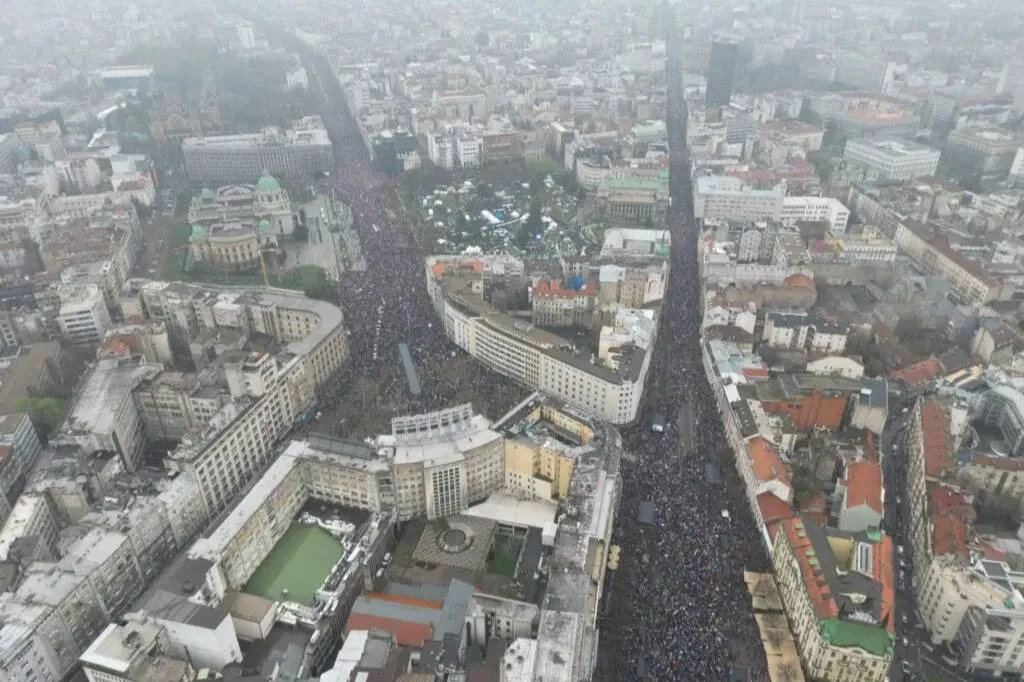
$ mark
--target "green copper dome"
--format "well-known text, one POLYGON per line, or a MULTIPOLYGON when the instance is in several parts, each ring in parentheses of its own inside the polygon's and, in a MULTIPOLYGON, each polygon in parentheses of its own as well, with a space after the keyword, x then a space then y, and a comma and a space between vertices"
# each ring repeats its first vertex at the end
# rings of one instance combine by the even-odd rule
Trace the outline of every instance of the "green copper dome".
POLYGON ((271 221, 267 219, 261 219, 258 224, 258 232, 267 232, 272 231, 273 227, 271 221))
POLYGON ((215 198, 215 194, 212 190, 208 188, 204 188, 200 195, 202 200, 212 200, 215 198))
POLYGON ((207 231, 202 225, 196 224, 192 225, 190 237, 189 236, 190 241, 193 241, 205 238, 207 235, 207 231))
POLYGON ((264 191, 273 191, 281 189, 279 182, 269 174, 266 173, 257 180, 257 189, 264 191))

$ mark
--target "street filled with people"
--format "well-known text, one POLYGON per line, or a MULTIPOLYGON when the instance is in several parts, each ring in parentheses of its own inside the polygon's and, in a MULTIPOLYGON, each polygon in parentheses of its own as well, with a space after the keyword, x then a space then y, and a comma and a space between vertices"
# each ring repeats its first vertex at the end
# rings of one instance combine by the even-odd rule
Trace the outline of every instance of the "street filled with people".
POLYGON ((766 570, 767 563, 738 478, 727 455, 723 455, 724 435, 701 363, 699 347, 700 316, 693 227, 679 215, 673 233, 673 267, 647 392, 647 413, 670 415, 662 433, 651 430, 645 422, 624 433, 624 446, 636 459, 623 469, 623 490, 614 541, 622 547, 622 562, 603 615, 597 672, 601 680, 727 680, 731 666, 747 668, 753 680, 767 679, 764 655, 743 577, 744 570, 766 570), (637 518, 640 504, 650 502, 655 508, 655 524, 641 527, 637 518), (724 483, 707 482, 706 470, 710 466, 726 474, 724 483), (683 429, 678 420, 692 416, 694 423, 683 429), (682 442, 684 431, 693 434, 692 442, 682 442), (688 401, 693 410, 679 408, 688 401))
MULTIPOLYGON (((764 570, 768 563, 731 461, 721 454, 724 437, 711 390, 703 374, 700 350, 700 311, 695 226, 689 206, 689 179, 684 160, 674 154, 672 174, 673 207, 670 219, 673 247, 669 292, 663 307, 655 355, 646 390, 646 413, 670 415, 663 432, 650 431, 645 420, 623 433, 630 464, 623 468, 623 492, 614 541, 623 548, 620 569, 612 573, 600 623, 601 637, 595 679, 619 682, 630 680, 727 680, 731 666, 745 666, 754 680, 767 679, 766 663, 743 577, 744 569, 764 570), (654 525, 642 526, 637 521, 638 506, 644 501, 653 503, 656 513, 654 525), (682 442, 678 415, 693 415, 692 442, 682 442), (723 483, 708 484, 703 474, 710 463, 726 474, 723 483), (694 409, 681 412, 683 401, 690 401, 694 409)), ((334 82, 320 83, 339 164, 331 180, 353 212, 355 225, 370 268, 364 273, 349 273, 339 285, 339 296, 350 332, 350 353, 370 373, 399 365, 395 343, 409 343, 424 392, 413 405, 417 410, 448 408, 455 390, 470 382, 475 408, 488 415, 498 415, 526 394, 507 380, 477 365, 470 378, 446 376, 446 368, 460 352, 446 337, 426 292, 423 254, 401 227, 395 185, 372 167, 345 113, 341 92, 334 82)), ((684 149, 685 124, 680 122, 678 116, 669 125, 675 149, 684 149)), ((343 400, 347 385, 338 384, 323 396, 329 402, 343 400)), ((683 100, 676 87, 677 106, 683 100)))
POLYGON ((328 180, 352 211, 353 221, 368 267, 365 272, 347 272, 338 285, 339 303, 345 315, 351 357, 357 359, 350 374, 341 376, 321 396, 321 404, 354 403, 365 409, 363 400, 350 400, 367 378, 384 373, 397 378, 376 399, 407 413, 431 411, 453 406, 453 400, 472 394, 474 407, 483 414, 501 414, 527 395, 522 388, 476 363, 452 362, 465 354, 449 341, 427 294, 425 262, 421 250, 401 226, 402 216, 395 182, 371 165, 355 125, 347 116, 340 87, 333 79, 317 80, 325 105, 325 122, 331 132, 337 161, 336 170, 328 180), (402 371, 397 344, 407 343, 423 390, 419 396, 410 395, 402 371), (461 368, 456 374, 450 371, 452 364, 461 368))
POLYGON ((752 680, 767 680, 767 664, 743 575, 744 570, 763 571, 769 566, 741 484, 732 464, 715 401, 704 373, 700 345, 701 313, 697 245, 698 233, 690 204, 691 190, 685 143, 687 117, 682 97, 681 67, 668 61, 672 209, 669 218, 673 246, 669 285, 663 305, 656 348, 645 398, 647 414, 669 415, 662 433, 651 430, 646 421, 624 434, 624 446, 636 459, 623 469, 623 493, 613 541, 622 547, 620 567, 604 610, 596 676, 601 680, 728 680, 731 668, 744 668, 752 680), (642 526, 637 519, 641 503, 654 504, 654 523, 642 526), (709 482, 708 467, 723 473, 722 482, 709 482), (681 428, 681 418, 694 420, 681 428), (683 442, 683 433, 692 434, 689 442, 683 442))

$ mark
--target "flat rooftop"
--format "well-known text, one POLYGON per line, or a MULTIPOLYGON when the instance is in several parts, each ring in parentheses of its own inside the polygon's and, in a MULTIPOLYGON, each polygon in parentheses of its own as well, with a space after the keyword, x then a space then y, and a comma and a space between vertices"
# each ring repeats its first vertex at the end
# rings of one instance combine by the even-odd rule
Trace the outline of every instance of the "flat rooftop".
POLYGON ((931 147, 906 138, 892 138, 888 139, 875 139, 849 140, 847 144, 857 146, 869 147, 876 150, 881 151, 893 156, 903 156, 918 155, 924 153, 934 153, 936 156, 941 154, 940 150, 931 147))
POLYGON ((129 620, 123 626, 112 623, 98 636, 80 657, 80 661, 88 665, 99 667, 112 673, 123 675, 129 671, 131 660, 139 648, 148 648, 159 638, 161 627, 154 621, 139 621, 129 620))
POLYGON ((131 399, 132 392, 137 384, 144 379, 151 379, 163 371, 162 366, 157 364, 123 363, 113 358, 98 360, 92 372, 81 386, 63 430, 70 433, 88 433, 105 434, 112 431, 118 414, 125 402, 131 399))

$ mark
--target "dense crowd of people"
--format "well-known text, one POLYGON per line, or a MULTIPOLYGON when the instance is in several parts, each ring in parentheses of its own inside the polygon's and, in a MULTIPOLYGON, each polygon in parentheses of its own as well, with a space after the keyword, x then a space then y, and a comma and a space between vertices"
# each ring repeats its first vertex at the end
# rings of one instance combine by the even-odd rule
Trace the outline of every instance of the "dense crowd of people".
POLYGON ((625 559, 604 615, 598 670, 605 680, 727 680, 731 665, 747 668, 753 679, 767 679, 764 657, 743 576, 744 569, 763 570, 767 563, 738 478, 730 474, 724 484, 707 480, 707 466, 729 473, 731 462, 721 454, 724 436, 700 358, 696 254, 685 247, 686 229, 680 221, 673 265, 668 296, 663 305, 658 344, 648 386, 648 412, 669 415, 664 432, 652 432, 646 422, 624 434, 624 446, 636 459, 623 468, 623 494, 614 541, 622 546, 625 559), (654 526, 640 526, 637 516, 640 503, 652 502, 656 512, 654 526), (682 426, 678 421, 693 414, 694 424, 682 426), (692 434, 690 442, 682 442, 684 433, 692 434), (692 409, 681 409, 686 401, 692 409))
MULTIPOLYGON (((451 360, 463 354, 446 336, 426 291, 426 270, 422 254, 408 234, 395 226, 400 220, 395 182, 375 169, 366 158, 361 139, 341 117, 329 121, 338 164, 329 181, 352 211, 354 228, 368 266, 365 272, 346 272, 339 284, 339 299, 349 336, 350 357, 360 359, 356 370, 364 375, 386 372, 397 377, 388 391, 377 400, 398 405, 407 413, 431 411, 453 406, 452 398, 463 399, 463 388, 471 385, 474 408, 485 414, 500 414, 526 396, 524 390, 476 363, 459 365, 464 369, 454 376, 450 370, 451 360), (420 396, 412 395, 404 376, 398 351, 400 342, 408 345, 421 386, 420 396)), ((322 403, 333 403, 354 387, 339 377, 338 384, 327 388, 322 403)))
MULTIPOLYGON (((762 569, 767 565, 737 477, 730 474, 724 486, 705 483, 705 465, 719 462, 718 447, 724 439, 711 390, 703 376, 699 347, 699 289, 693 225, 684 221, 680 187, 675 187, 676 205, 672 219, 674 247, 669 293, 662 311, 659 339, 648 383, 648 412, 670 416, 663 433, 654 433, 643 423, 625 432, 623 441, 631 460, 623 469, 623 494, 614 541, 622 546, 624 562, 615 576, 602 617, 597 679, 621 682, 628 680, 727 680, 731 664, 748 667, 754 680, 767 679, 763 652, 743 578, 744 568, 762 569), (682 445, 677 415, 684 400, 694 405, 693 442, 682 445), (654 526, 641 527, 636 519, 640 502, 651 501, 657 509, 654 526)), ((427 295, 423 255, 395 225, 397 216, 388 207, 395 187, 366 161, 359 138, 334 132, 339 164, 332 181, 353 211, 354 223, 369 267, 365 273, 349 273, 340 284, 340 298, 349 331, 352 358, 371 358, 376 344, 382 361, 399 365, 398 355, 382 349, 403 341, 409 345, 424 391, 415 404, 422 411, 451 406, 452 390, 460 382, 444 372, 458 351, 446 336, 427 295)), ((475 408, 489 415, 499 414, 524 393, 500 376, 479 368, 470 380, 475 408)), ((722 471, 732 468, 723 460, 722 471)))
MULTIPOLYGON (((661 312, 657 345, 646 391, 647 415, 660 414, 668 417, 663 433, 652 431, 646 420, 624 434, 624 446, 633 459, 623 469, 623 490, 614 541, 622 547, 623 560, 603 612, 596 679, 609 681, 649 680, 728 681, 731 667, 745 668, 752 680, 768 680, 767 665, 743 575, 744 569, 762 571, 769 567, 739 479, 734 473, 714 397, 704 375, 700 347, 701 315, 696 226, 688 208, 690 193, 688 164, 678 155, 673 157, 671 190, 674 203, 668 220, 673 242, 669 287, 661 312), (641 503, 652 503, 655 511, 654 525, 640 525, 638 514, 641 503), (709 466, 726 474, 724 484, 705 476, 709 466), (681 425, 678 420, 692 418, 694 423, 681 425)), ((681 82, 670 81, 670 148, 685 149, 685 109, 682 105, 681 82)), ((668 73, 682 72, 669 66, 668 73)))

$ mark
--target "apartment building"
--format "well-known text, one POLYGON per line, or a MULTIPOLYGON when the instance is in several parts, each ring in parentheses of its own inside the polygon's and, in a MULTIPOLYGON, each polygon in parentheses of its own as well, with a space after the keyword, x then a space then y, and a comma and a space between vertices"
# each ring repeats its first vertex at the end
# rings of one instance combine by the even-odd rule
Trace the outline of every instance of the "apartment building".
MULTIPOLYGON (((29 415, 22 412, 0 416, 0 487, 0 494, 8 495, 23 482, 23 477, 27 475, 37 460, 42 449, 38 434, 29 415)), ((7 506, 4 499, 0 504, 0 511, 4 510, 7 506)))
POLYGON ((838 493, 841 498, 838 526, 841 531, 856 532, 880 529, 883 517, 883 509, 884 491, 881 468, 876 462, 866 460, 850 464, 847 468, 838 493))
POLYGON ((5 174, 11 173, 15 170, 17 163, 16 154, 20 145, 18 138, 14 133, 4 133, 0 135, 0 173, 5 174))
POLYGON ((881 179, 907 181, 918 177, 935 176, 941 154, 940 150, 903 138, 882 139, 848 140, 845 146, 843 158, 848 164, 855 164, 864 169, 865 179, 881 179))
POLYGON ((1011 570, 1005 562, 983 561, 973 570, 981 579, 1001 589, 1002 601, 987 607, 972 605, 965 615, 957 632, 954 646, 959 654, 959 668, 969 674, 979 672, 991 675, 1012 675, 1024 668, 1024 616, 1018 609, 1024 586, 1024 573, 1011 570))
POLYGON ((64 284, 59 288, 60 304, 58 315, 58 322, 61 333, 68 342, 77 346, 86 346, 101 343, 112 324, 102 289, 94 284, 64 284))
POLYGON ((194 668, 188 661, 172 658, 164 654, 168 638, 166 628, 153 620, 129 620, 123 624, 111 623, 93 642, 79 658, 82 668, 88 682, 139 682, 143 680, 158 679, 170 682, 191 682, 196 677, 194 668))
MULTIPOLYGON (((78 659, 110 621, 118 621, 149 580, 172 561, 182 541, 194 535, 206 518, 191 519, 196 509, 203 509, 196 485, 185 476, 160 480, 152 494, 129 495, 107 487, 112 481, 96 480, 120 505, 101 504, 91 507, 84 498, 84 483, 67 480, 64 464, 56 462, 37 472, 0 535, 0 551, 5 559, 19 563, 25 569, 6 597, 4 622, 0 629, 0 665, 7 680, 58 680, 68 677, 78 659), (57 521, 58 515, 74 524, 59 531, 57 521)), ((111 475, 114 466, 97 473, 102 480, 111 475)), ((128 668, 102 670, 106 674, 126 673, 128 668)), ((156 671, 167 671, 166 666, 156 665, 156 671)), ((200 648, 193 650, 201 658, 200 648)))
POLYGON ((928 274, 942 277, 948 280, 952 287, 952 291, 966 303, 972 305, 981 305, 993 299, 998 293, 999 281, 985 270, 983 266, 955 251, 950 245, 945 235, 929 226, 914 220, 907 219, 902 221, 895 231, 894 242, 901 251, 907 254, 914 263, 928 274))
POLYGON ((589 317, 595 309, 598 292, 597 283, 589 282, 575 288, 569 287, 563 288, 557 281, 541 280, 532 288, 532 320, 535 325, 558 327, 588 326, 589 317))
POLYGON ((277 442, 297 418, 315 403, 317 388, 323 385, 347 357, 347 344, 341 311, 332 304, 279 290, 249 292, 234 298, 241 307, 235 311, 220 294, 207 288, 151 282, 139 292, 150 314, 190 337, 206 325, 216 329, 221 323, 231 329, 244 318, 250 331, 270 336, 283 344, 286 352, 277 357, 261 354, 245 356, 226 369, 232 399, 207 419, 200 429, 187 435, 169 457, 172 468, 189 473, 201 486, 209 514, 224 507, 241 485, 262 468, 277 442))
POLYGON ((928 490, 921 498, 911 498, 911 539, 914 558, 914 588, 921 620, 933 643, 949 645, 958 658, 958 667, 967 674, 982 673, 997 676, 1019 670, 1024 663, 1024 615, 1017 606, 1024 602, 1024 574, 1013 570, 1004 562, 975 558, 983 555, 973 545, 973 525, 975 514, 972 496, 961 490, 939 482, 952 468, 952 460, 943 444, 948 432, 948 417, 939 405, 924 401, 912 417, 909 483, 912 490, 928 490))
POLYGON ((771 348, 806 350, 817 353, 840 354, 845 350, 847 339, 846 329, 838 322, 803 314, 772 312, 765 316, 762 339, 771 348))
POLYGON ((786 197, 784 188, 779 186, 769 189, 756 189, 744 183, 741 179, 731 176, 700 176, 694 179, 693 200, 695 218, 702 221, 715 220, 732 220, 746 222, 781 219, 783 203, 786 197))
POLYGON ((1022 136, 1006 128, 988 125, 956 129, 949 134, 943 155, 943 164, 956 172, 964 174, 977 173, 999 177, 1008 175, 1017 151, 1024 143, 1022 136))
POLYGON ((779 592, 805 668, 813 679, 834 682, 886 682, 893 654, 895 621, 893 574, 894 552, 891 538, 877 531, 853 533, 824 527, 805 515, 783 520, 775 537, 772 560, 779 592))
POLYGON ((145 437, 151 441, 176 441, 188 434, 200 431, 230 399, 230 394, 212 384, 206 384, 200 376, 166 371, 152 377, 141 380, 133 391, 133 399, 140 416, 145 437))
POLYGON ((269 128, 260 133, 187 138, 182 141, 185 169, 190 181, 200 183, 252 182, 266 173, 276 177, 299 178, 333 170, 333 147, 321 121, 316 116, 294 123, 291 130, 269 128))
POLYGON ((850 215, 849 210, 839 200, 829 197, 785 197, 779 219, 785 226, 794 226, 801 222, 825 222, 830 232, 837 235, 845 233, 850 215))
POLYGON ((59 536, 59 529, 53 506, 45 494, 26 492, 20 496, 13 506, 0 532, 0 559, 7 560, 15 558, 12 554, 12 549, 20 538, 33 537, 39 538, 31 554, 27 556, 15 550, 16 558, 30 562, 34 559, 44 561, 53 561, 57 556, 57 547, 59 536))
POLYGON ((778 522, 791 516, 791 506, 794 494, 790 468, 779 455, 777 449, 770 441, 758 435, 746 441, 742 446, 734 450, 736 468, 742 480, 752 514, 762 532, 769 552, 773 546, 774 535, 778 528, 778 522))
POLYGON ((893 242, 881 235, 879 231, 870 226, 865 226, 860 234, 855 236, 849 235, 835 240, 835 244, 839 249, 843 258, 854 264, 894 263, 898 254, 898 248, 893 242))
POLYGON ((81 447, 86 453, 105 452, 117 453, 127 471, 135 471, 145 442, 143 421, 133 397, 133 392, 142 381, 154 378, 162 371, 163 366, 109 358, 98 361, 82 383, 58 437, 81 447))
MULTIPOLYGON (((576 352, 569 340, 528 324, 496 310, 473 293, 473 284, 459 275, 456 259, 427 259, 428 292, 450 338, 472 356, 494 370, 527 387, 544 391, 616 424, 629 423, 636 418, 650 360, 650 352, 633 343, 627 343, 617 349, 614 367, 593 363, 589 356, 576 352)), ((479 273, 471 276, 480 277, 487 273, 479 273)))
POLYGON ((2 649, 0 664, 10 680, 59 680, 68 675, 77 663, 79 657, 110 622, 121 617, 131 600, 138 596, 143 586, 142 577, 127 536, 111 531, 94 529, 70 544, 63 558, 55 562, 30 565, 22 579, 7 601, 4 624, 0 629, 2 649), (11 669, 17 660, 25 661, 27 656, 36 666, 28 676, 25 669, 11 669))

